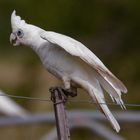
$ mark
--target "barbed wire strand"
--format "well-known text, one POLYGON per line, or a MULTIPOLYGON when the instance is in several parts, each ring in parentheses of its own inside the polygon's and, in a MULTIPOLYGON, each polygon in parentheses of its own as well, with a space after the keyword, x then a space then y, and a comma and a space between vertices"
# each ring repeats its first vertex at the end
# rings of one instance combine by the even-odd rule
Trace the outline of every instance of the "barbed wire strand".
MULTIPOLYGON (((51 99, 40 97, 34 97, 24 96, 20 96, 8 94, 0 94, 0 96, 4 96, 12 98, 21 99, 29 100, 34 101, 43 101, 46 102, 44 101, 51 102, 51 99)), ((82 103, 97 104, 103 104, 115 106, 119 106, 119 104, 107 102, 102 103, 98 103, 91 100, 87 100, 77 99, 69 99, 66 101, 73 103, 82 103)), ((123 104, 126 106, 133 107, 140 107, 140 104, 128 103, 123 104)))

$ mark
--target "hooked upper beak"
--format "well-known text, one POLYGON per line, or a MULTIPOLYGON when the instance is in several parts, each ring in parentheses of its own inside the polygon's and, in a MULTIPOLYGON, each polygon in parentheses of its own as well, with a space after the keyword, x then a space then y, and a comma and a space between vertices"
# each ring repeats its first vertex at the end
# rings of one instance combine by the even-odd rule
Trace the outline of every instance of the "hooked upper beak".
POLYGON ((15 46, 17 45, 16 41, 17 43, 17 38, 15 34, 13 33, 11 33, 10 38, 10 43, 14 46, 15 46))

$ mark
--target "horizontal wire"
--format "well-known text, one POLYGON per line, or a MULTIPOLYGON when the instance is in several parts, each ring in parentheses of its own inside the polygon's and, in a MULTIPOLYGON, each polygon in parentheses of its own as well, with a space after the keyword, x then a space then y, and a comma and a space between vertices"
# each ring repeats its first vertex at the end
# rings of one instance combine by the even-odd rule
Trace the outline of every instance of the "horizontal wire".
MULTIPOLYGON (((35 97, 23 96, 19 96, 7 94, 0 94, 0 96, 4 96, 12 98, 21 99, 29 100, 34 101, 46 101, 51 102, 52 100, 47 98, 39 97, 35 97)), ((75 99, 69 99, 66 101, 73 103, 82 103, 97 104, 104 104, 108 105, 119 106, 119 104, 107 102, 108 103, 103 102, 105 103, 98 103, 91 100, 85 100, 77 99, 79 100, 75 99)), ((125 106, 134 107, 140 107, 140 104, 126 103, 124 103, 125 106)))
POLYGON ((0 96, 4 96, 12 98, 21 99, 23 99, 35 101, 52 101, 50 99, 44 98, 33 97, 25 96, 19 96, 7 94, 0 94, 0 96))

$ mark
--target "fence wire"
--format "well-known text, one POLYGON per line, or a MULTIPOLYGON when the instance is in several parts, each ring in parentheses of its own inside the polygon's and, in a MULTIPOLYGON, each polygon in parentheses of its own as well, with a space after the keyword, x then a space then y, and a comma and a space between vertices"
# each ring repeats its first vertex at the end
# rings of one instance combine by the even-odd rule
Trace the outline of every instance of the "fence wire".
MULTIPOLYGON (((20 96, 8 94, 0 94, 0 96, 4 96, 17 99, 21 99, 33 101, 38 101, 47 102, 51 102, 51 99, 43 97, 34 97, 24 96, 20 96)), ((82 103, 97 104, 104 104, 114 106, 121 106, 119 104, 107 102, 102 103, 98 103, 92 100, 77 99, 68 99, 67 101, 70 103, 82 103)), ((140 104, 130 103, 124 103, 125 106, 132 107, 140 107, 140 104)))

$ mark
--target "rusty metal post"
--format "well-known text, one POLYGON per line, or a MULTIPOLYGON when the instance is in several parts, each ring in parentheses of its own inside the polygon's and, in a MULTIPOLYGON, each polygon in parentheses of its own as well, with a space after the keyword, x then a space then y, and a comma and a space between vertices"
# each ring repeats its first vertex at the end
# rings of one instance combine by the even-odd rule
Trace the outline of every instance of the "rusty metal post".
POLYGON ((53 103, 54 103, 54 108, 55 114, 56 124, 57 130, 58 140, 70 140, 70 134, 68 126, 68 119, 66 114, 65 105, 67 98, 61 88, 56 88, 52 90, 50 90, 53 103))

